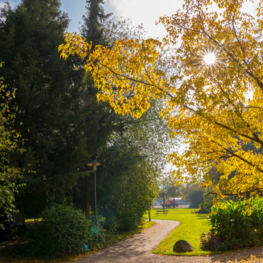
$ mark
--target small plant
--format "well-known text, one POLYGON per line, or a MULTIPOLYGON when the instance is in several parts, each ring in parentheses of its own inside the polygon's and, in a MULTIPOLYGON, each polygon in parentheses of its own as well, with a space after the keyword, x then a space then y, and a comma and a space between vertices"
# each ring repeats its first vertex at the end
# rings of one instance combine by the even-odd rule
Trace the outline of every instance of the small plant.
POLYGON ((200 246, 201 250, 213 251, 217 251, 224 250, 224 245, 222 240, 219 236, 218 234, 215 234, 211 232, 209 232, 206 234, 203 233, 200 238, 200 246))

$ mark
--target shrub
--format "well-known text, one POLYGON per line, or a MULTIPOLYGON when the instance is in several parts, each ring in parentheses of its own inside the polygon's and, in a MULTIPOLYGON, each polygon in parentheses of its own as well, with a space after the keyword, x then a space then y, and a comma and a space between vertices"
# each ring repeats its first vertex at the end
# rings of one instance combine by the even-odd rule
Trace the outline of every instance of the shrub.
POLYGON ((199 213, 210 213, 211 211, 211 206, 213 205, 209 204, 211 203, 205 202, 199 205, 200 209, 198 212, 199 213))
POLYGON ((188 196, 189 199, 191 203, 191 208, 199 208, 199 206, 203 201, 203 196, 204 190, 202 189, 194 189, 188 196))
POLYGON ((106 232, 103 228, 103 218, 98 218, 98 224, 96 229, 93 219, 87 219, 81 210, 75 209, 69 206, 61 205, 56 205, 51 208, 44 211, 41 216, 43 220, 37 224, 32 233, 29 249, 31 255, 45 255, 62 256, 70 254, 79 254, 88 250, 86 249, 92 250, 103 245, 107 242, 107 237, 106 232))
POLYGON ((263 198, 257 198, 240 201, 234 203, 231 199, 230 201, 222 202, 215 207, 213 207, 210 216, 212 227, 211 231, 218 234, 225 244, 226 249, 233 249, 252 246, 258 245, 261 243, 263 236, 263 198))
POLYGON ((224 250, 224 245, 221 238, 220 238, 218 234, 210 232, 206 234, 202 234, 200 240, 200 244, 201 244, 200 248, 203 250, 213 251, 217 251, 224 250))
POLYGON ((210 209, 208 209, 203 207, 199 209, 198 213, 205 214, 209 214, 211 212, 210 209))

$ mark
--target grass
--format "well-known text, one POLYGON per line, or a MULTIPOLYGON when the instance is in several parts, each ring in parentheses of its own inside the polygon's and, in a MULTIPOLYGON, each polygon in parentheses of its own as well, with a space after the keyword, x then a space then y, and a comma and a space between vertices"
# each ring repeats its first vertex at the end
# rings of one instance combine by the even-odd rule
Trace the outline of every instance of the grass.
MULTIPOLYGON (((46 259, 32 258, 20 258, 19 256, 15 256, 15 254, 11 253, 1 253, 1 249, 4 252, 2 249, 6 248, 9 252, 12 248, 14 241, 8 242, 8 241, 0 244, 0 262, 24 263, 47 263, 46 259)), ((109 242, 104 248, 109 246, 117 242, 127 238, 137 233, 139 233, 146 229, 155 224, 156 223, 152 221, 150 222, 145 220, 142 224, 138 226, 138 228, 132 231, 119 233, 113 235, 109 242)), ((94 251, 86 253, 75 256, 69 256, 65 258, 65 260, 74 262, 79 259, 87 256, 96 251, 94 251)), ((29 228, 35 221, 41 221, 41 219, 36 220, 32 219, 34 220, 26 220, 26 224, 29 228)), ((47 261, 53 263, 57 262, 61 262, 62 259, 51 258, 47 261)), ((19 240, 18 242, 14 242, 18 245, 20 244, 19 240)))
POLYGON ((183 256, 207 255, 218 254, 218 252, 204 251, 200 250, 200 237, 202 233, 207 233, 212 228, 208 219, 208 214, 191 213, 195 209, 184 209, 177 208, 173 209, 168 209, 169 211, 167 215, 161 215, 163 214, 156 215, 155 210, 157 209, 151 209, 151 219, 160 219, 180 221, 180 225, 173 230, 169 236, 162 241, 159 245, 157 249, 153 250, 153 253, 167 255, 176 255, 180 256, 185 255, 183 256), (181 240, 179 239, 184 239, 190 243, 195 250, 192 252, 179 253, 173 252, 173 246, 177 240, 181 240))
POLYGON ((26 223, 29 222, 42 221, 42 218, 37 218, 35 219, 26 219, 25 221, 26 223))
MULTIPOLYGON (((180 221, 180 225, 173 230, 168 237, 163 240, 156 249, 151 252, 158 254, 166 255, 183 256, 205 256, 219 254, 226 254, 232 252, 239 252, 244 250, 251 249, 252 247, 234 250, 230 250, 221 252, 205 251, 200 250, 200 237, 202 233, 207 233, 211 229, 211 225, 208 219, 208 214, 204 214, 192 213, 195 209, 180 209, 177 208, 173 209, 169 209, 168 215, 161 215, 163 214, 156 215, 155 211, 156 209, 151 209, 151 219, 159 219, 180 221), (184 239, 190 243, 194 249, 194 252, 189 252, 181 253, 173 252, 173 246, 179 239, 184 239)), ((148 218, 148 214, 149 213, 145 214, 145 218, 148 218)), ((245 261, 248 262, 255 262, 254 260, 252 261, 245 261)))

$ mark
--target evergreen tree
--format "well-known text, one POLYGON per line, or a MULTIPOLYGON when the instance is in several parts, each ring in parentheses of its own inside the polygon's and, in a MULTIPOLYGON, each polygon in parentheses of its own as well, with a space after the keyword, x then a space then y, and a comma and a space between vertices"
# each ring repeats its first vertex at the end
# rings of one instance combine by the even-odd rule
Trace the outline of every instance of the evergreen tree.
POLYGON ((83 110, 80 104, 84 72, 80 69, 76 71, 76 65, 80 64, 78 59, 73 57, 66 62, 59 58, 57 48, 63 41, 63 35, 69 21, 67 15, 60 12, 60 0, 25 0, 13 10, 8 3, 1 10, 0 33, 0 60, 5 62, 0 74, 4 77, 7 85, 7 90, 12 91, 16 90, 16 98, 11 103, 10 108, 14 110, 17 104, 18 110, 13 127, 20 132, 24 142, 25 154, 17 153, 11 156, 12 162, 22 169, 24 177, 21 182, 26 183, 26 187, 20 189, 17 199, 18 208, 26 215, 32 217, 38 216, 41 211, 51 202, 63 202, 64 198, 72 195, 72 187, 80 176, 87 175, 80 172, 83 164, 89 157, 86 145, 86 140, 83 134, 83 120, 79 113, 83 110))
MULTIPOLYGON (((82 110, 81 114, 83 121, 84 135, 86 139, 86 144, 87 150, 91 153, 90 158, 86 160, 84 171, 88 171, 87 163, 92 161, 97 158, 100 152, 102 152, 106 145, 108 138, 113 131, 120 128, 123 125, 115 119, 117 118, 107 103, 98 103, 96 96, 97 92, 97 88, 94 86, 93 81, 88 74, 84 76, 85 90, 82 95, 81 100, 82 110)), ((105 45, 107 42, 104 36, 104 27, 103 23, 111 14, 105 15, 102 5, 104 2, 101 0, 87 0, 86 3, 87 14, 83 18, 84 22, 81 30, 82 34, 88 41, 92 41, 95 44, 105 45)), ((83 209, 87 215, 90 213, 90 206, 93 206, 93 177, 88 175, 85 177, 79 179, 78 184, 74 186, 73 190, 74 196, 74 203, 83 209)))
POLYGON ((84 23, 82 26, 81 35, 87 39, 87 41, 92 41, 93 45, 94 46, 98 44, 103 45, 107 45, 107 38, 106 40, 104 36, 105 36, 104 32, 105 30, 104 26, 105 20, 111 16, 113 14, 105 14, 104 11, 102 4, 104 4, 104 0, 86 0, 86 7, 87 11, 86 15, 83 16, 84 23))

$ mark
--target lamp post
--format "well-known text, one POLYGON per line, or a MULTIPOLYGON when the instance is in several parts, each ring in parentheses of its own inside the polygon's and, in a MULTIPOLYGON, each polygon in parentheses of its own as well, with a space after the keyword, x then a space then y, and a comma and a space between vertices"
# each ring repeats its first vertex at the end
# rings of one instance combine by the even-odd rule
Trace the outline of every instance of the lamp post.
POLYGON ((163 215, 165 212, 165 202, 164 189, 163 190, 163 215))
POLYGON ((98 166, 101 164, 99 163, 95 160, 93 162, 89 163, 88 162, 88 166, 92 166, 92 167, 94 171, 94 206, 95 204, 94 208, 95 206, 94 212, 95 210, 95 223, 97 227, 97 203, 96 188, 96 174, 97 166, 98 166))

